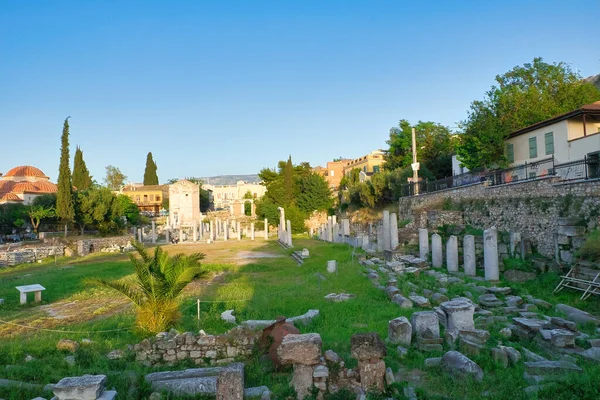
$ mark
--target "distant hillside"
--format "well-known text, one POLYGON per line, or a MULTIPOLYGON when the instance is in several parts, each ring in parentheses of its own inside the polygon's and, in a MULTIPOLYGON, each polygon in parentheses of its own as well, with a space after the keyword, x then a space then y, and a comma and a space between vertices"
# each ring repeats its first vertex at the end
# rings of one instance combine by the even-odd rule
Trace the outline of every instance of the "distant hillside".
POLYGON ((260 178, 255 173, 250 175, 227 175, 208 177, 203 177, 199 178, 206 184, 219 185, 233 185, 240 181, 245 181, 251 183, 260 182, 260 178))
POLYGON ((592 76, 591 76, 585 79, 587 81, 593 84, 599 89, 600 89, 600 74, 592 76))

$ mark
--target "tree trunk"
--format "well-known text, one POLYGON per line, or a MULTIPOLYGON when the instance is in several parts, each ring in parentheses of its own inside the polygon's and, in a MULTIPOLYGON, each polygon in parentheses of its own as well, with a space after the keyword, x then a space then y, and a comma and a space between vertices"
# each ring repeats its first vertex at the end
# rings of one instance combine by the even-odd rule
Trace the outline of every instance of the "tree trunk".
POLYGON ((67 236, 68 230, 67 232, 68 226, 67 222, 66 224, 65 222, 64 229, 64 235, 65 239, 67 236))

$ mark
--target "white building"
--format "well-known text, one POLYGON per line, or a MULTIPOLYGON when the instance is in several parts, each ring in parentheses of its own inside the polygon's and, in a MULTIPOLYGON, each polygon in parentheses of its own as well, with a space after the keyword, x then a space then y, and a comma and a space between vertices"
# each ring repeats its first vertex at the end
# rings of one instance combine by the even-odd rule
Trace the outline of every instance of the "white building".
POLYGON ((510 134, 505 143, 505 149, 509 164, 516 165, 538 161, 554 157, 556 164, 564 163, 583 159, 588 156, 593 156, 600 151, 600 100, 575 110, 524 128, 510 134))
POLYGON ((261 198, 266 192, 266 186, 260 183, 250 183, 243 181, 239 181, 234 185, 219 185, 203 184, 203 189, 209 190, 211 191, 215 210, 219 209, 230 208, 236 200, 241 200, 249 191, 251 194, 253 199, 261 198))
POLYGON ((184 227, 196 226, 200 221, 201 214, 200 211, 200 190, 199 185, 186 180, 180 180, 169 186, 169 226, 174 229, 184 227))

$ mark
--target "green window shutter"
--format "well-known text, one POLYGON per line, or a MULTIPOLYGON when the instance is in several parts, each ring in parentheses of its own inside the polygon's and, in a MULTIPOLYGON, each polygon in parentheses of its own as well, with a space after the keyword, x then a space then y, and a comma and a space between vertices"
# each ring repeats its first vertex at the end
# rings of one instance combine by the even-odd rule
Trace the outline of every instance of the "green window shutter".
POLYGON ((529 157, 532 158, 537 158, 537 139, 534 135, 534 137, 529 138, 529 157))
POLYGON ((373 172, 376 173, 380 172, 380 167, 378 166, 374 166, 373 168, 373 172))
POLYGON ((546 155, 550 155, 554 153, 554 149, 553 132, 550 132, 545 134, 545 145, 546 155))
POLYGON ((512 144, 507 144, 506 147, 506 155, 509 163, 514 163, 514 145, 512 144))

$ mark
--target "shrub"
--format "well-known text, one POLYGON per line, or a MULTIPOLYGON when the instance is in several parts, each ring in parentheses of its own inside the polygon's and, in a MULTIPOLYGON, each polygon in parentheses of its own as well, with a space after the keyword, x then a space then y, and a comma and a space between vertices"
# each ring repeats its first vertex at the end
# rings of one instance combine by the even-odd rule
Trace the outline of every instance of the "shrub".
POLYGON ((600 262, 600 230, 595 230, 588 236, 583 246, 578 250, 577 254, 581 259, 590 261, 595 262, 600 262))
POLYGON ((165 331, 174 325, 180 319, 179 304, 180 295, 184 288, 193 280, 204 273, 201 267, 200 260, 204 258, 204 253, 195 253, 188 256, 180 254, 171 257, 159 247, 155 248, 153 254, 149 253, 140 242, 131 242, 140 258, 138 258, 132 253, 128 254, 135 271, 134 277, 110 281, 98 278, 88 279, 88 283, 107 287, 116 290, 129 298, 136 305, 137 325, 141 330, 150 333, 155 333, 165 331))

